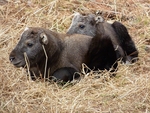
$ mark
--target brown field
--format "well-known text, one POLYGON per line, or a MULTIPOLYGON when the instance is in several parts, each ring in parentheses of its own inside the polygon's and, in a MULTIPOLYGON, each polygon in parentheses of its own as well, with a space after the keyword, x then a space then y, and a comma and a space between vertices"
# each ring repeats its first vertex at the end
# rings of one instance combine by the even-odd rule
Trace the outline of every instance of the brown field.
POLYGON ((148 0, 8 0, 8 2, 2 2, 5 0, 1 0, 0 3, 0 113, 70 113, 150 113, 150 1, 148 0), (98 78, 101 74, 91 72, 89 76, 85 75, 86 76, 77 83, 68 84, 61 86, 55 83, 51 83, 40 81, 33 81, 28 78, 24 69, 20 68, 15 68, 9 61, 9 54, 18 42, 20 35, 26 26, 35 26, 42 27, 50 29, 54 31, 61 32, 65 33, 71 22, 72 17, 74 12, 94 12, 98 10, 103 10, 104 17, 108 20, 112 19, 117 20, 121 22, 128 28, 129 32, 133 38, 138 49, 139 53, 139 61, 131 65, 120 64, 115 78, 109 78, 109 72, 104 72, 102 77, 98 78))

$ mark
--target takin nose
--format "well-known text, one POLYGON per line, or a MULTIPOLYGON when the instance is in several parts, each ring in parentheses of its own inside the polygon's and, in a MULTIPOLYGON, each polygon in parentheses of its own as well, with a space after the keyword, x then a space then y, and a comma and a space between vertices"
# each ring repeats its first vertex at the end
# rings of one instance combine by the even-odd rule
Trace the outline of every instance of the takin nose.
POLYGON ((11 63, 13 60, 15 60, 15 57, 14 56, 10 56, 9 59, 11 63))

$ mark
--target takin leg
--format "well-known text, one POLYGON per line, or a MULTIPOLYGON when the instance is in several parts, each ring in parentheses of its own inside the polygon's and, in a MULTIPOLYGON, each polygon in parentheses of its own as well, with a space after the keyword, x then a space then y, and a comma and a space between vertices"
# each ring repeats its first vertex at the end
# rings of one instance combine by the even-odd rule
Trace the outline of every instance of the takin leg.
POLYGON ((126 54, 127 55, 125 59, 126 62, 130 62, 132 63, 136 61, 138 56, 138 52, 132 39, 128 32, 126 27, 122 24, 119 22, 115 21, 112 25, 112 26, 114 29, 116 33, 117 34, 121 45, 120 46, 122 47, 126 54))
POLYGON ((71 67, 62 67, 64 68, 57 69, 52 75, 52 81, 53 79, 56 83, 56 81, 62 81, 64 82, 73 81, 71 80, 76 79, 80 77, 80 75, 76 72, 78 71, 71 67))

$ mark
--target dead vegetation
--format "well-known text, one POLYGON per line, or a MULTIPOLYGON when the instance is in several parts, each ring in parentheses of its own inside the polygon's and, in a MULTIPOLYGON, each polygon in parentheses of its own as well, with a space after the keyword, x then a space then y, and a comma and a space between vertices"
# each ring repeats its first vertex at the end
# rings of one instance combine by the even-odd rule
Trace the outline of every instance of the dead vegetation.
POLYGON ((24 113, 28 112, 35 113, 149 113, 150 111, 150 49, 149 45, 150 37, 150 0, 113 0, 115 1, 107 0, 35 0, 8 0, 8 2, 4 1, 0 7, 0 77, 0 113, 24 113), (63 32, 65 33, 71 22, 72 14, 75 12, 79 12, 83 13, 88 12, 94 12, 98 10, 102 10, 103 14, 106 19, 114 19, 122 22, 128 29, 135 42, 140 54, 139 55, 139 60, 136 64, 128 65, 120 64, 117 73, 116 77, 110 78, 109 76, 109 72, 104 72, 102 77, 100 73, 95 73, 91 72, 89 76, 87 75, 76 84, 73 83, 62 86, 58 85, 55 83, 51 83, 40 81, 33 82, 26 76, 26 72, 21 68, 16 68, 9 62, 8 57, 10 52, 18 42, 20 34, 26 26, 37 26, 47 28, 59 32, 63 32), (101 76, 100 78, 96 76, 101 76))

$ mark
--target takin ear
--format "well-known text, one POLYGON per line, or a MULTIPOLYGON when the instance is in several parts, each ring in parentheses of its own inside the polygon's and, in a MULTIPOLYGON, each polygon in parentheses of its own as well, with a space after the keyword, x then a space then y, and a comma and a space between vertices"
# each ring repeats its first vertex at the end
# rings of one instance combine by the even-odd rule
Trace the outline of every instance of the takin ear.
POLYGON ((96 17, 95 18, 96 24, 99 23, 100 23, 104 22, 104 18, 101 16, 103 12, 99 10, 99 11, 96 12, 96 17))
POLYGON ((44 33, 42 33, 41 32, 40 37, 42 44, 47 45, 48 43, 48 38, 46 34, 44 33))
POLYGON ((96 16, 95 19, 96 24, 101 23, 105 22, 104 21, 104 18, 101 16, 96 16))

